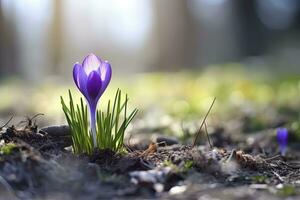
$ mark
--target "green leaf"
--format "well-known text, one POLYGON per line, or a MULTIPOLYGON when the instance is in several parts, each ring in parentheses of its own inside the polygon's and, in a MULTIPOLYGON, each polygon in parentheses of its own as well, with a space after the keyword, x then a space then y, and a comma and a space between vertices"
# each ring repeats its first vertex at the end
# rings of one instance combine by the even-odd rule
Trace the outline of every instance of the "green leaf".
POLYGON ((95 147, 94 145, 92 135, 90 131, 88 115, 88 110, 87 105, 85 105, 82 98, 80 98, 80 104, 74 104, 72 94, 70 90, 68 91, 69 95, 69 106, 66 105, 62 96, 61 101, 62 109, 65 115, 71 131, 72 143, 73 150, 75 154, 86 153, 91 154, 94 148, 98 148, 103 149, 108 148, 114 151, 123 151, 123 142, 125 134, 125 130, 136 115, 138 111, 137 108, 133 110, 127 118, 128 98, 126 94, 125 99, 126 100, 122 100, 122 96, 120 88, 118 89, 115 95, 113 103, 109 100, 105 112, 98 110, 96 113, 96 139, 97 143, 95 147))

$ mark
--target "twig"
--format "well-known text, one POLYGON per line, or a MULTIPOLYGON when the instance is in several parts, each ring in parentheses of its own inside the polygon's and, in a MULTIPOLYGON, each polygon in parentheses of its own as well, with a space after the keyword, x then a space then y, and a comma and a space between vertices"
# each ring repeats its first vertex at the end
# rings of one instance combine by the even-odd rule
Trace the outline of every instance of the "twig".
POLYGON ((230 154, 228 158, 227 158, 225 162, 227 162, 231 161, 232 158, 236 156, 236 151, 237 150, 233 149, 230 154))
POLYGON ((27 117, 32 120, 38 117, 39 116, 44 116, 44 114, 42 113, 38 113, 36 114, 30 118, 31 117, 27 117))
POLYGON ((284 182, 284 180, 279 174, 274 171, 271 172, 282 182, 284 182))
POLYGON ((293 169, 300 169, 300 166, 294 166, 289 164, 285 162, 281 163, 293 169))
POLYGON ((13 118, 13 116, 11 116, 9 120, 3 125, 0 127, 0 130, 4 128, 4 127, 8 125, 13 118))
POLYGON ((29 127, 30 125, 31 127, 33 119, 37 118, 38 116, 42 116, 45 114, 41 113, 37 113, 39 114, 35 114, 35 115, 31 117, 27 116, 25 116, 25 120, 20 121, 18 125, 20 125, 27 122, 29 127))
POLYGON ((207 127, 206 123, 204 123, 205 130, 208 141, 209 144, 211 149, 213 148, 212 144, 211 143, 210 138, 208 134, 207 127))
POLYGON ((144 160, 141 158, 140 157, 140 161, 143 165, 149 169, 153 169, 156 167, 148 163, 144 160))
POLYGON ((131 149, 131 143, 130 142, 132 138, 132 136, 130 133, 128 140, 128 145, 124 143, 123 142, 124 147, 128 150, 126 151, 129 151, 130 153, 134 151, 131 149))
POLYGON ((203 120, 201 125, 200 126, 200 127, 195 136, 195 137, 192 147, 194 147, 195 146, 199 135, 200 135, 201 131, 202 128, 205 123, 206 119, 208 116, 215 102, 216 98, 217 97, 215 97, 210 107, 203 120))
POLYGON ((183 120, 180 125, 181 127, 181 129, 185 138, 189 137, 190 135, 190 133, 188 129, 184 127, 184 125, 183 120))
POLYGON ((124 148, 130 153, 134 152, 133 151, 128 145, 124 144, 123 143, 124 148))
POLYGON ((32 121, 34 126, 36 125, 36 119, 33 123, 33 119, 35 119, 40 116, 44 116, 44 114, 43 113, 39 113, 30 118, 28 116, 28 126, 32 126, 32 121))
POLYGON ((265 161, 269 161, 274 159, 282 157, 281 155, 277 155, 267 158, 264 159, 265 161))

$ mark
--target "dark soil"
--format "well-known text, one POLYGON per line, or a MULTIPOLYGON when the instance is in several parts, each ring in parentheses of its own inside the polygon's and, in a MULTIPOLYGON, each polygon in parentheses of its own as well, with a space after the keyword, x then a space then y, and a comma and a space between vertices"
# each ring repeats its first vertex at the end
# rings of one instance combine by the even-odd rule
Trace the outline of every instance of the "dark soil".
POLYGON ((9 127, 1 129, 0 136, 1 145, 0 150, 0 199, 88 199, 216 199, 281 199, 286 196, 295 199, 300 199, 300 167, 298 151, 291 149, 286 157, 279 156, 274 136, 270 131, 264 131, 251 136, 253 142, 249 142, 249 136, 234 138, 221 128, 216 128, 211 137, 215 147, 211 148, 205 144, 196 146, 177 144, 167 146, 168 141, 157 143, 150 143, 147 149, 138 150, 127 144, 128 153, 121 154, 106 150, 95 149, 93 155, 74 155, 70 149, 71 141, 68 127, 64 126, 49 127, 41 130, 34 124, 28 124, 22 128, 9 127), (8 151, 3 149, 9 146, 8 151))

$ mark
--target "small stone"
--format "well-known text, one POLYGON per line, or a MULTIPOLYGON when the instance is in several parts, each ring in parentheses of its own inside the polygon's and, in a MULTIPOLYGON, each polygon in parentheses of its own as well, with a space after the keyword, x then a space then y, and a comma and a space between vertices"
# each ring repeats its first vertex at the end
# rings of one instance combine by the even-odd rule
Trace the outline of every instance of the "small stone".
POLYGON ((171 195, 175 195, 180 194, 186 191, 187 187, 186 185, 181 185, 183 186, 175 186, 170 189, 169 194, 171 195))
POLYGON ((59 136, 72 135, 69 133, 71 133, 70 129, 68 125, 56 125, 52 126, 44 127, 40 129, 40 133, 46 133, 52 136, 59 136))
POLYGON ((156 143, 161 144, 163 147, 164 145, 169 146, 174 145, 179 143, 179 140, 178 142, 177 138, 169 136, 161 135, 153 135, 152 137, 152 141, 156 143))

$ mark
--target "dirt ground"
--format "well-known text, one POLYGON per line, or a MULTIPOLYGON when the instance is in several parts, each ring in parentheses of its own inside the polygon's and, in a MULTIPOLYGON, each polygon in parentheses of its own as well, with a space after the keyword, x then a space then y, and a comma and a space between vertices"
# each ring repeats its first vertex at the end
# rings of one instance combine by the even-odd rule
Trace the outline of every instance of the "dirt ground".
MULTIPOLYGON (((141 138, 143 134, 136 134, 126 142, 127 153, 118 154, 109 150, 102 150, 96 149, 92 155, 74 155, 70 147, 72 143, 68 127, 64 126, 54 126, 41 129, 29 119, 24 125, 18 128, 12 125, 1 128, 0 137, 0 199, 62 199, 66 200, 71 199, 196 199, 200 200, 217 199, 280 199, 284 198, 295 199, 300 199, 300 175, 299 146, 291 133, 289 150, 285 158, 279 155, 274 132, 274 127, 284 122, 278 122, 251 135, 243 134, 233 134, 224 127, 220 126, 213 127, 209 134, 213 146, 208 145, 204 132, 195 146, 190 142, 180 142, 176 138, 168 136, 161 136, 151 141, 141 138)), ((249 130, 249 119, 243 117, 243 125, 240 130, 249 130)))

